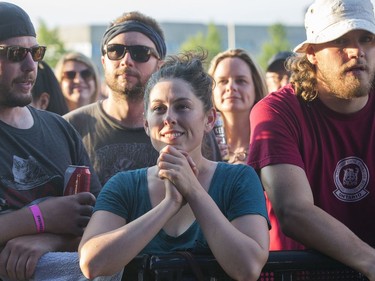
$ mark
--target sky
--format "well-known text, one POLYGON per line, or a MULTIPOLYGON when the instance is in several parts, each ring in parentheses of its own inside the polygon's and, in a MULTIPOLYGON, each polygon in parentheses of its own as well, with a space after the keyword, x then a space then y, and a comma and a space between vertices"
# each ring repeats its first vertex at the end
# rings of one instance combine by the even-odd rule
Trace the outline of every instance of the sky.
POLYGON ((102 24, 106 25, 112 20, 120 16, 123 12, 134 11, 136 10, 153 17, 158 21, 163 22, 184 22, 224 24, 266 25, 270 24, 279 23, 286 25, 303 25, 303 19, 306 8, 311 4, 311 0, 205 0, 116 0, 64 0, 60 1, 48 0, 6 0, 22 7, 30 16, 33 23, 37 26, 40 18, 51 28, 62 26, 71 26, 85 24, 102 24))
MULTIPOLYGON (((134 11, 139 11, 154 18, 160 22, 203 23, 246 25, 269 25, 277 23, 293 26, 304 26, 304 15, 306 10, 313 0, 201 0, 92 0, 6 0, 22 7, 29 15, 36 28, 41 19, 46 23, 48 28, 83 25, 108 25, 113 20, 125 12, 134 11)), ((374 6, 375 6, 375 0, 371 0, 374 6)))

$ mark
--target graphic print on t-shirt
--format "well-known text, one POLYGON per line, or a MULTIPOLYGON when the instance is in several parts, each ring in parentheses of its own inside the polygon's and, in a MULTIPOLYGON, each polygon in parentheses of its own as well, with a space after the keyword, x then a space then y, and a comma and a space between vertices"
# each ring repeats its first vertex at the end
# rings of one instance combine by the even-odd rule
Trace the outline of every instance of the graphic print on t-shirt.
POLYGON ((98 175, 100 180, 103 185, 111 177, 118 172, 123 171, 132 170, 145 167, 149 167, 156 164, 156 161, 159 154, 152 146, 151 143, 119 143, 115 144, 107 145, 96 151, 96 158, 93 164, 94 168, 98 175))
POLYGON ((2 181, 5 181, 7 186, 17 190, 28 190, 41 185, 48 181, 49 177, 43 167, 37 162, 35 158, 30 155, 28 159, 24 159, 15 155, 13 157, 13 168, 12 166, 13 179, 2 179, 2 181))
POLYGON ((13 157, 12 172, 12 177, 1 175, 0 180, 1 187, 0 192, 0 212, 3 211, 20 208, 39 198, 43 198, 47 196, 61 196, 63 183, 63 179, 61 175, 49 175, 45 168, 33 156, 29 156, 26 160, 18 156, 14 155, 13 157))
POLYGON ((367 196, 370 192, 365 188, 368 186, 369 178, 369 172, 368 168, 364 162, 360 158, 356 157, 348 157, 343 159, 338 162, 334 174, 334 179, 335 185, 337 189, 333 192, 336 197, 341 201, 346 202, 356 202, 362 199, 367 196))

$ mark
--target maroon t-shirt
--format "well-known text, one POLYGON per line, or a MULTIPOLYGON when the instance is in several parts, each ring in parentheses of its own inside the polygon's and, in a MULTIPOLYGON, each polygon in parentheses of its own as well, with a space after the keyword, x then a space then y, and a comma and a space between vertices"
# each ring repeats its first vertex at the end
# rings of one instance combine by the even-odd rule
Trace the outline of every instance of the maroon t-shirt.
MULTIPOLYGON (((342 222, 364 241, 375 247, 375 226, 373 217, 375 210, 375 103, 374 91, 370 94, 369 99, 365 107, 358 112, 351 114, 341 114, 328 109, 318 98, 312 102, 305 102, 297 97, 289 84, 279 91, 268 95, 253 108, 251 114, 251 132, 249 164, 258 170, 268 165, 283 163, 297 165, 305 170, 313 193, 315 204, 342 222)), ((271 236, 271 250, 286 249, 301 249, 301 245, 290 239, 286 239, 281 233, 271 207, 269 213, 272 225, 271 236)))

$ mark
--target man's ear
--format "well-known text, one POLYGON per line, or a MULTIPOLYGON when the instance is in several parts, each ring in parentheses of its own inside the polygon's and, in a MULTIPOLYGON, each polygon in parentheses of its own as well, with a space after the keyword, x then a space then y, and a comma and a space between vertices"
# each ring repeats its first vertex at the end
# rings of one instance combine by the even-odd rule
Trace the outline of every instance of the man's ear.
POLYGON ((210 132, 214 126, 216 118, 216 110, 215 108, 211 108, 207 113, 206 115, 205 132, 210 132))
POLYGON ((39 97, 37 100, 33 100, 33 103, 34 107, 35 107, 42 110, 46 110, 49 104, 50 100, 50 96, 47 92, 43 92, 39 97))
POLYGON ((150 136, 148 122, 145 118, 144 120, 144 128, 147 135, 150 136))
POLYGON ((316 53, 316 52, 313 46, 309 45, 306 50, 306 58, 308 59, 311 64, 315 65, 317 64, 316 53))
POLYGON ((281 87, 282 87, 288 84, 289 83, 289 79, 290 79, 289 75, 285 74, 284 74, 281 79, 280 82, 281 87))
POLYGON ((46 110, 49 104, 50 100, 50 96, 47 92, 43 92, 41 95, 39 100, 40 104, 40 108, 44 110, 46 110))
POLYGON ((164 60, 159 60, 158 63, 157 69, 159 70, 163 65, 165 62, 164 60))
POLYGON ((101 57, 101 61, 103 69, 104 71, 105 69, 105 55, 102 55, 101 57))

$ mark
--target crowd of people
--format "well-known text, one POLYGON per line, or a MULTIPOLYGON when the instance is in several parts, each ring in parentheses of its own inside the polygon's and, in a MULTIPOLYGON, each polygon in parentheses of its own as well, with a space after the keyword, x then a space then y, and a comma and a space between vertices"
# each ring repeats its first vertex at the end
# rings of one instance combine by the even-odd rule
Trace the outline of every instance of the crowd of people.
POLYGON ((168 55, 163 30, 156 20, 140 12, 127 12, 114 19, 103 34, 101 48, 104 77, 102 84, 96 65, 85 55, 75 52, 66 53, 53 69, 42 59, 49 46, 39 46, 34 27, 26 11, 12 3, 0 1, 0 281, 28 280, 33 278, 44 255, 51 253, 76 253, 77 257, 73 262, 79 273, 75 280, 120 276, 123 269, 138 255, 183 252, 212 254, 226 274, 235 280, 258 280, 270 251, 314 249, 361 273, 371 281, 375 281, 375 228, 372 224, 375 203, 375 96, 375 20, 371 0, 315 0, 305 14, 306 40, 291 50, 282 51, 270 59, 266 70, 262 71, 252 56, 242 49, 228 49, 213 58, 207 71, 204 67, 207 57, 205 50, 168 55), (87 166, 91 174, 89 191, 64 196, 64 173, 70 165, 87 166), (216 139, 213 129, 220 113, 226 142, 216 139))

